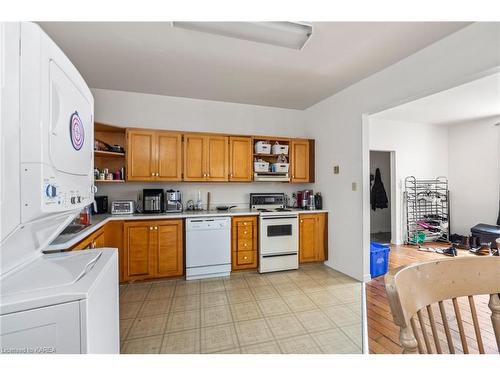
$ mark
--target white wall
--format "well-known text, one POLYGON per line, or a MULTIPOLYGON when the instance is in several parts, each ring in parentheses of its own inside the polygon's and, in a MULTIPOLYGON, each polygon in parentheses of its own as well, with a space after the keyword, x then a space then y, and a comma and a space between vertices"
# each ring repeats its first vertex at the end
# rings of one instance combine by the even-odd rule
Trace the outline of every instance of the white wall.
POLYGON ((470 234, 470 228, 479 223, 496 224, 498 214, 500 175, 500 126, 493 125, 500 122, 500 117, 497 117, 451 125, 448 126, 449 138, 449 172, 451 211, 451 219, 450 224, 452 233, 470 234))
POLYGON ((374 176, 377 168, 380 170, 382 182, 388 198, 388 207, 383 209, 370 210, 370 233, 376 233, 391 232, 391 163, 390 152, 380 151, 370 151, 370 174, 374 176))
POLYGON ((329 222, 329 265, 360 280, 369 280, 369 140, 368 129, 363 129, 364 115, 375 113, 470 81, 492 73, 500 67, 500 25, 496 23, 475 23, 437 42, 422 50, 328 98, 306 110, 307 135, 316 139, 316 187, 329 197, 324 206, 331 211, 329 222), (333 165, 340 165, 340 175, 333 174, 333 165), (357 184, 356 192, 352 190, 352 182, 357 184))
POLYGON ((395 151, 395 180, 396 184, 394 193, 395 209, 394 223, 395 237, 391 241, 396 244, 404 243, 404 201, 403 197, 404 187, 404 179, 408 176, 414 176, 418 178, 432 178, 440 176, 448 176, 448 130, 446 126, 414 123, 379 119, 376 115, 370 117, 369 134, 369 140, 370 150, 382 150, 395 151))
MULTIPOLYGON (((302 137, 306 134, 303 111, 241 104, 146 94, 98 89, 92 89, 95 101, 95 121, 126 127, 151 128, 169 130, 214 132, 255 135, 254 134, 302 137)), ((171 188, 181 190, 183 194, 183 201, 197 198, 197 192, 201 189, 203 202, 206 203, 206 192, 211 191, 213 204, 235 204, 241 207, 248 207, 250 192, 284 192, 290 194, 294 191, 310 188, 310 184, 266 183, 256 182, 253 183, 134 183, 106 185, 102 184, 98 185, 98 195, 108 195, 109 199, 137 199, 137 194, 144 188, 171 188)))

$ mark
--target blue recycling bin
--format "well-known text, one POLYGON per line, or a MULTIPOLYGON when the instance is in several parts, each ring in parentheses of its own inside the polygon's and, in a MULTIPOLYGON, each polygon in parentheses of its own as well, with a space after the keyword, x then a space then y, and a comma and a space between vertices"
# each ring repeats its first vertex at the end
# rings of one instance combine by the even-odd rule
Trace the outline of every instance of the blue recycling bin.
POLYGON ((388 270, 388 258, 390 250, 389 246, 374 242, 370 242, 370 273, 372 278, 374 278, 386 274, 388 270))

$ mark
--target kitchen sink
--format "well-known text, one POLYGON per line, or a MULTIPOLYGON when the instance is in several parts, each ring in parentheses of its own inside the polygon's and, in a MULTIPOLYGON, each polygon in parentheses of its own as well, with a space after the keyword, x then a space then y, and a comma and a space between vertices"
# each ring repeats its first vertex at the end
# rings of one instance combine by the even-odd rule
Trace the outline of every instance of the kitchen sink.
POLYGON ((69 224, 61 233, 62 235, 69 234, 74 234, 78 233, 88 227, 90 225, 74 224, 69 224))

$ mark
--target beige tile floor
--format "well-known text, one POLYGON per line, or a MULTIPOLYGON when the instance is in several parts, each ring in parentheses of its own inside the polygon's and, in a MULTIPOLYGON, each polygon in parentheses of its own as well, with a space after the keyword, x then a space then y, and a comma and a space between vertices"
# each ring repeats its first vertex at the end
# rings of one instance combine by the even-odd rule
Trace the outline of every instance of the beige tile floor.
POLYGON ((130 284, 120 286, 120 324, 122 353, 235 353, 254 354, 361 353, 361 284, 350 278, 323 265, 306 265, 297 270, 260 275, 256 272, 233 273, 230 277, 192 281, 172 280, 130 284))

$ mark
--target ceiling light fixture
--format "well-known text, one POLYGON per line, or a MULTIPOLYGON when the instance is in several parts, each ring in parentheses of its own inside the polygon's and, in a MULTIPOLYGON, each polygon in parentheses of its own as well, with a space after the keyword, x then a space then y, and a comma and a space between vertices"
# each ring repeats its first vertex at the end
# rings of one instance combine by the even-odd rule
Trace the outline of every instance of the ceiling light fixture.
POLYGON ((196 31, 208 33, 273 45, 300 50, 305 44, 312 34, 312 25, 300 22, 172 22, 172 26, 196 31))

